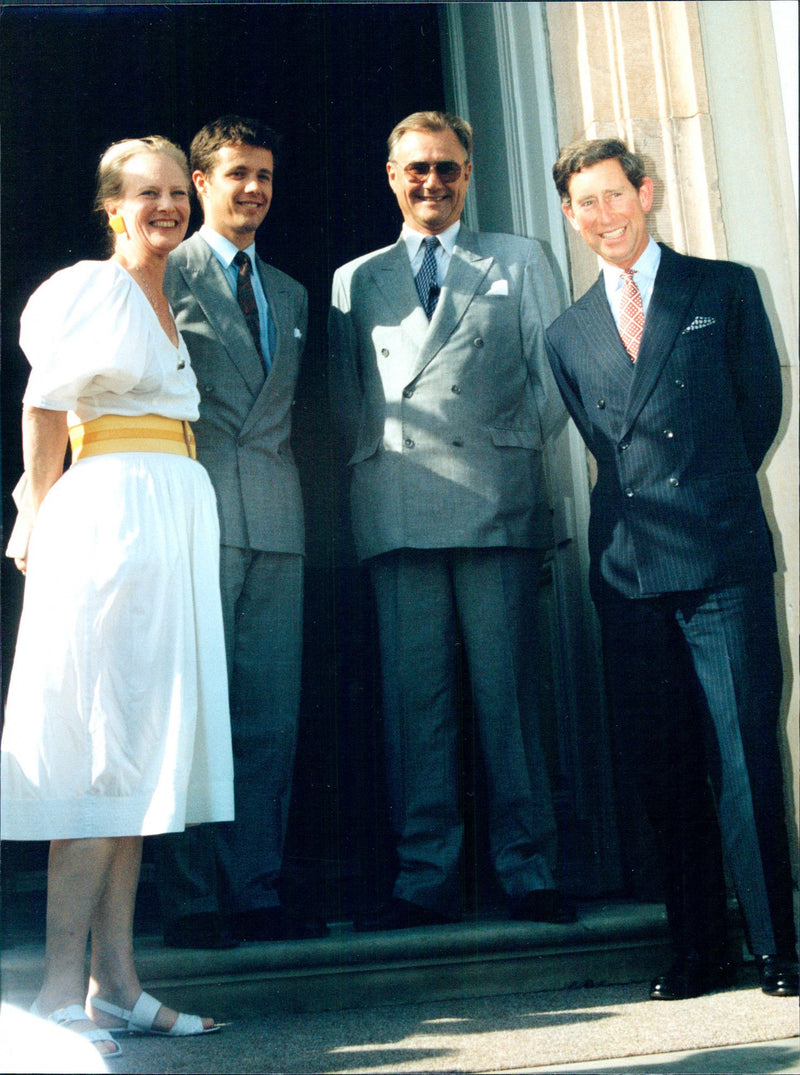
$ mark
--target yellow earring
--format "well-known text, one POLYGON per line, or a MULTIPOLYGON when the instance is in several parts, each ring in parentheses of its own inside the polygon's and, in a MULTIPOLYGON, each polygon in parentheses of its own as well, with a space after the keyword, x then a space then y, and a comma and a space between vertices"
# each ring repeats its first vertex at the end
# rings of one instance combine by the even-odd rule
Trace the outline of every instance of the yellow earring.
POLYGON ((127 234, 127 230, 125 222, 121 215, 115 215, 110 217, 109 218, 109 225, 112 231, 117 234, 127 234))

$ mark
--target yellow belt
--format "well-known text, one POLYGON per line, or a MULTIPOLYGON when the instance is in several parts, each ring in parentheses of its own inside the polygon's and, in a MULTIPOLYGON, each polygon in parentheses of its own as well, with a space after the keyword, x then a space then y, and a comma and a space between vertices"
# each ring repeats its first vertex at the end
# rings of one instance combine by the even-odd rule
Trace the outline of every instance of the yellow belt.
POLYGON ((117 452, 151 452, 177 454, 196 459, 194 435, 187 421, 149 414, 144 416, 105 415, 88 422, 71 426, 69 432, 73 463, 82 458, 117 452))

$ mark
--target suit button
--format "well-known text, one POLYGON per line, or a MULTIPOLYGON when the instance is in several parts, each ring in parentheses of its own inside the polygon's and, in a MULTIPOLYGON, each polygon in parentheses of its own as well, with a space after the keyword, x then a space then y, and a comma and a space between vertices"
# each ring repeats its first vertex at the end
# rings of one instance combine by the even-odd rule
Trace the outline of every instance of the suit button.
POLYGON ((464 443, 462 439, 454 439, 451 444, 455 447, 463 447, 464 443))
POLYGON ((214 388, 214 386, 210 384, 208 384, 203 386, 203 392, 208 393, 209 393, 213 392, 214 388))
POLYGON ((476 348, 482 348, 484 345, 484 340, 480 337, 476 337, 473 342, 476 348))
POLYGON ((629 449, 631 442, 626 440, 619 443, 619 452, 623 452, 629 449))
POLYGON ((679 378, 675 380, 675 385, 680 389, 684 389, 685 387, 685 383, 686 382, 679 378))
POLYGON ((680 483, 679 479, 676 477, 671 477, 669 480, 669 484, 673 487, 677 487, 681 484, 680 483))
POLYGON ((409 438, 405 438, 404 443, 406 448, 412 449, 415 447, 415 443, 413 439, 409 438))
POLYGON ((606 402, 604 398, 602 398, 598 400, 596 405, 598 409, 605 409, 606 405, 606 402))
POLYGON ((674 432, 670 429, 666 429, 663 431, 663 435, 668 439, 673 439, 674 437, 674 432))
POLYGON ((633 498, 635 494, 633 489, 629 487, 624 489, 624 495, 628 498, 633 498))
POLYGON ((456 384, 451 386, 451 392, 457 395, 461 394, 462 390, 460 386, 456 384))
POLYGON ((404 398, 409 399, 414 395, 414 387, 406 387, 402 394, 404 398))
POLYGON ((382 357, 388 357, 390 352, 387 348, 383 348, 382 347, 381 352, 382 357))

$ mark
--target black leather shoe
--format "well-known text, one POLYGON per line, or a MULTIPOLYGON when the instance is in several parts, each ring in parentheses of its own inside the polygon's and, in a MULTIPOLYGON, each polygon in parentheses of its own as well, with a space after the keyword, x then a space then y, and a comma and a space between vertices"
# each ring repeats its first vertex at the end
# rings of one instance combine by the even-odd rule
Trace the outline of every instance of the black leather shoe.
POLYGON ((317 939, 328 935, 328 927, 322 918, 307 915, 302 916, 291 913, 281 906, 276 906, 237 913, 233 914, 233 934, 240 941, 275 941, 317 939))
POLYGON ((167 947, 176 948, 205 949, 230 949, 238 946, 238 942, 234 937, 226 919, 221 914, 210 912, 203 912, 182 916, 164 924, 164 942, 167 947))
POLYGON ((798 968, 797 963, 782 959, 776 955, 760 955, 755 957, 759 972, 762 993, 772 996, 798 996, 798 968))
POLYGON ((393 898, 371 914, 362 914, 354 916, 354 929, 360 932, 385 931, 445 924, 454 921, 441 914, 404 899, 393 898))
POLYGON ((733 985, 733 969, 727 964, 706 960, 698 956, 678 957, 667 972, 652 981, 649 996, 655 1000, 682 1000, 700 996, 733 985))
POLYGON ((557 889, 541 889, 531 891, 524 896, 512 901, 510 912, 512 919, 557 924, 568 924, 577 921, 577 911, 572 901, 557 889))

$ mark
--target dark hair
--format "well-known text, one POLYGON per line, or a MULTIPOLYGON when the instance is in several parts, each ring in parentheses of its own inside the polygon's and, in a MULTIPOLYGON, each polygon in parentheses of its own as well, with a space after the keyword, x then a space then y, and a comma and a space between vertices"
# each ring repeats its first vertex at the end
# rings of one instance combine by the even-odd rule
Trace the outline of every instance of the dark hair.
POLYGON ((606 160, 617 159, 630 183, 638 190, 647 174, 642 157, 627 148, 625 143, 618 139, 577 140, 563 149, 552 169, 554 181, 563 204, 570 204, 569 184, 573 175, 606 160))
POLYGON ((273 155, 273 159, 277 160, 280 138, 274 129, 257 120, 230 114, 221 117, 205 125, 193 138, 190 149, 190 164, 193 172, 197 170, 207 174, 214 170, 215 157, 219 150, 225 146, 247 145, 269 150, 273 155))
POLYGON ((449 130, 453 130, 465 150, 468 161, 471 155, 473 142, 473 134, 471 125, 465 120, 454 114, 437 111, 421 111, 411 114, 399 122, 392 131, 388 139, 388 159, 393 161, 398 143, 405 133, 412 131, 426 130, 435 132, 449 130))

